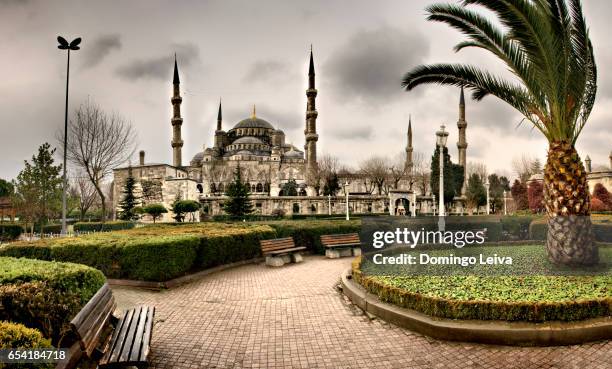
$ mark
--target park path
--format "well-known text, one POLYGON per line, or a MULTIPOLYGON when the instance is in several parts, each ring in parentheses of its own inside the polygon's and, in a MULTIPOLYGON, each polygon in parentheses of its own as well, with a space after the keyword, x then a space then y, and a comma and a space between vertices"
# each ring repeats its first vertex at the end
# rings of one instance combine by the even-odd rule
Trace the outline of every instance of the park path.
POLYGON ((425 368, 576 368, 583 369, 612 368, 612 341, 573 346, 541 348, 523 348, 450 342, 435 340, 386 323, 377 319, 371 320, 349 302, 337 289, 340 273, 350 267, 350 258, 329 260, 319 256, 308 256, 304 262, 273 269, 260 264, 242 266, 210 275, 198 281, 168 291, 153 292, 121 287, 113 288, 120 309, 143 303, 156 305, 156 322, 152 343, 152 368, 425 368))

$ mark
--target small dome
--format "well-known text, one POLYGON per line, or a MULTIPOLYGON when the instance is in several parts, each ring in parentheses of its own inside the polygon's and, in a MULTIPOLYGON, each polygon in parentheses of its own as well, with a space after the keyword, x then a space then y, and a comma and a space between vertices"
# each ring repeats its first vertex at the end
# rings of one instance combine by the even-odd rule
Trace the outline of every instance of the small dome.
POLYGON ((232 142, 232 144, 264 144, 261 140, 255 137, 247 136, 243 137, 241 137, 232 142))
POLYGON ((299 151, 295 150, 295 149, 293 146, 290 150, 284 153, 284 156, 288 158, 302 158, 303 153, 299 151))
POLYGON ((201 162, 203 158, 204 154, 203 152, 198 152, 200 153, 195 154, 191 161, 191 163, 192 163, 196 164, 201 162))
POLYGON ((262 119, 255 117, 256 118, 251 117, 243 120, 238 123, 234 126, 234 129, 239 128, 261 128, 274 129, 272 125, 268 122, 262 119))
POLYGON ((242 150, 237 152, 233 155, 255 155, 250 151, 246 150, 242 150))

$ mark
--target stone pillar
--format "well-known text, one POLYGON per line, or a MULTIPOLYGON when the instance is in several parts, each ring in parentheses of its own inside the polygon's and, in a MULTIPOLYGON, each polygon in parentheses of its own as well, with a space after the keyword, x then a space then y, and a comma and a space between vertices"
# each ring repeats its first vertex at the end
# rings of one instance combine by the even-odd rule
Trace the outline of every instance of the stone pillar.
POLYGON ((144 166, 145 164, 145 151, 143 150, 142 149, 139 153, 139 164, 140 166, 144 166))
POLYGON ((173 165, 176 167, 182 167, 182 153, 183 141, 181 137, 181 129, 183 121, 181 116, 180 107, 182 102, 182 98, 180 95, 180 83, 176 58, 175 56, 174 74, 173 83, 173 94, 171 101, 173 108, 173 115, 171 122, 173 129, 173 138, 171 144, 173 151, 173 165))
POLYGON ((306 170, 307 176, 312 175, 312 172, 317 168, 317 155, 316 144, 318 140, 318 135, 316 131, 316 120, 318 116, 315 101, 318 92, 315 86, 315 74, 312 49, 311 47, 310 57, 309 72, 308 74, 309 84, 307 91, 306 89, 307 103, 305 135, 306 145, 305 143, 306 159, 306 170))
POLYGON ((589 156, 587 155, 585 159, 586 172, 589 173, 592 171, 591 160, 589 156))
POLYGON ((459 132, 459 139, 457 143, 459 160, 459 165, 463 165, 464 179, 461 194, 465 195, 467 184, 467 172, 466 153, 467 145, 468 147, 466 136, 467 121, 466 120, 464 91, 462 86, 460 95, 459 114, 459 119, 457 123, 458 128, 459 132))

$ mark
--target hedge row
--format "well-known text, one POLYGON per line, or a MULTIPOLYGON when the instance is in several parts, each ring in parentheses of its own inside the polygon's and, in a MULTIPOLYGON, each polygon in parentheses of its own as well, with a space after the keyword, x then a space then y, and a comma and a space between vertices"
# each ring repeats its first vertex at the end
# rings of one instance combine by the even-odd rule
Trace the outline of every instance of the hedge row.
POLYGON ((0 256, 9 256, 80 263, 99 269, 109 278, 114 278, 156 281, 165 281, 185 274, 192 271, 257 257, 260 253, 259 240, 275 238, 275 231, 270 227, 258 225, 208 224, 191 224, 175 226, 164 225, 145 227, 131 230, 91 234, 73 238, 47 239, 34 242, 21 242, 10 244, 0 248, 0 256))
MULTIPOLYGON (((595 222, 593 225, 593 230, 596 241, 601 242, 608 243, 612 243, 612 223, 599 222, 595 222)), ((546 220, 539 220, 531 223, 529 227, 529 238, 533 240, 546 240, 548 227, 546 220)))
POLYGON ((342 220, 337 221, 307 220, 303 221, 285 221, 267 222, 266 224, 273 228, 276 232, 276 237, 280 238, 287 237, 293 237, 295 242, 296 246, 302 246, 307 247, 309 251, 319 254, 325 254, 325 248, 321 245, 320 238, 321 235, 329 234, 358 233, 361 229, 361 220, 349 220, 351 221, 342 220))
POLYGON ((39 330, 56 345, 68 331, 68 324, 71 317, 75 315, 105 282, 104 275, 99 271, 83 265, 68 263, 61 263, 20 258, 0 257, 0 320, 5 320, 20 323, 39 330))
POLYGON ((111 221, 107 222, 78 222, 74 224, 73 229, 76 232, 92 232, 115 231, 122 230, 131 229, 135 227, 135 223, 127 221, 111 221))
POLYGON ((431 316, 451 319, 472 320, 493 320, 538 322, 547 321, 575 321, 612 315, 612 298, 598 298, 556 302, 552 301, 541 301, 537 302, 523 301, 512 302, 483 300, 461 300, 427 295, 390 285, 374 277, 363 276, 360 270, 360 260, 358 259, 353 262, 352 274, 355 281, 360 284, 369 292, 376 295, 383 301, 402 307, 415 310, 431 316))
POLYGON ((16 239, 23 233, 23 229, 21 225, 17 224, 0 224, 0 242, 5 241, 11 241, 16 239))
MULTIPOLYGON (((0 349, 18 348, 22 349, 29 348, 52 348, 51 344, 49 340, 44 338, 40 331, 27 327, 23 325, 4 321, 0 321, 0 349)), ((36 367, 32 364, 11 364, 10 368, 53 368, 56 366, 50 362, 46 364, 36 364, 36 367)), ((0 369, 7 368, 10 366, 9 365, 0 363, 0 369)))

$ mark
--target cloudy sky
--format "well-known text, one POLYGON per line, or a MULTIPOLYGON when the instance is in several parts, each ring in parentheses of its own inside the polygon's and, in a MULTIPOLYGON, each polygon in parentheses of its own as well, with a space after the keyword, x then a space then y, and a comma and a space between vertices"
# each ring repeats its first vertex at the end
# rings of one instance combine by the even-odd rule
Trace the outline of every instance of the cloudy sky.
MULTIPOLYGON (((218 100, 223 99, 225 130, 249 115, 254 103, 260 116, 286 132, 288 141, 301 148, 304 144, 305 94, 308 50, 313 43, 317 77, 319 154, 333 154, 353 168, 370 155, 394 156, 405 147, 408 118, 412 114, 415 150, 430 156, 434 148, 435 132, 442 123, 452 128, 449 140, 452 158, 456 160, 458 89, 428 85, 410 93, 400 90, 401 76, 417 64, 433 62, 470 62, 504 73, 502 65, 478 50, 454 53, 451 48, 462 39, 461 35, 443 24, 426 22, 424 8, 433 1, 378 0, 242 1, 233 0, 189 1, 92 1, 0 0, 0 70, 4 71, 0 85, 0 177, 14 178, 27 158, 46 140, 57 146, 54 133, 63 126, 66 55, 56 48, 56 36, 83 37, 82 50, 73 54, 70 92, 71 110, 90 98, 106 110, 120 113, 133 123, 138 133, 138 148, 147 151, 147 161, 170 163, 172 55, 177 52, 182 84, 184 161, 212 143, 218 100)), ((490 170, 510 175, 512 159, 525 153, 545 159, 546 143, 537 131, 520 124, 521 116, 491 96, 480 103, 467 100, 468 161, 485 162, 490 170)), ((584 4, 599 67, 599 94, 591 118, 578 143, 580 153, 591 157, 595 166, 607 164, 612 144, 612 55, 608 36, 612 30, 608 17, 612 8, 606 0, 587 0, 584 4)))

